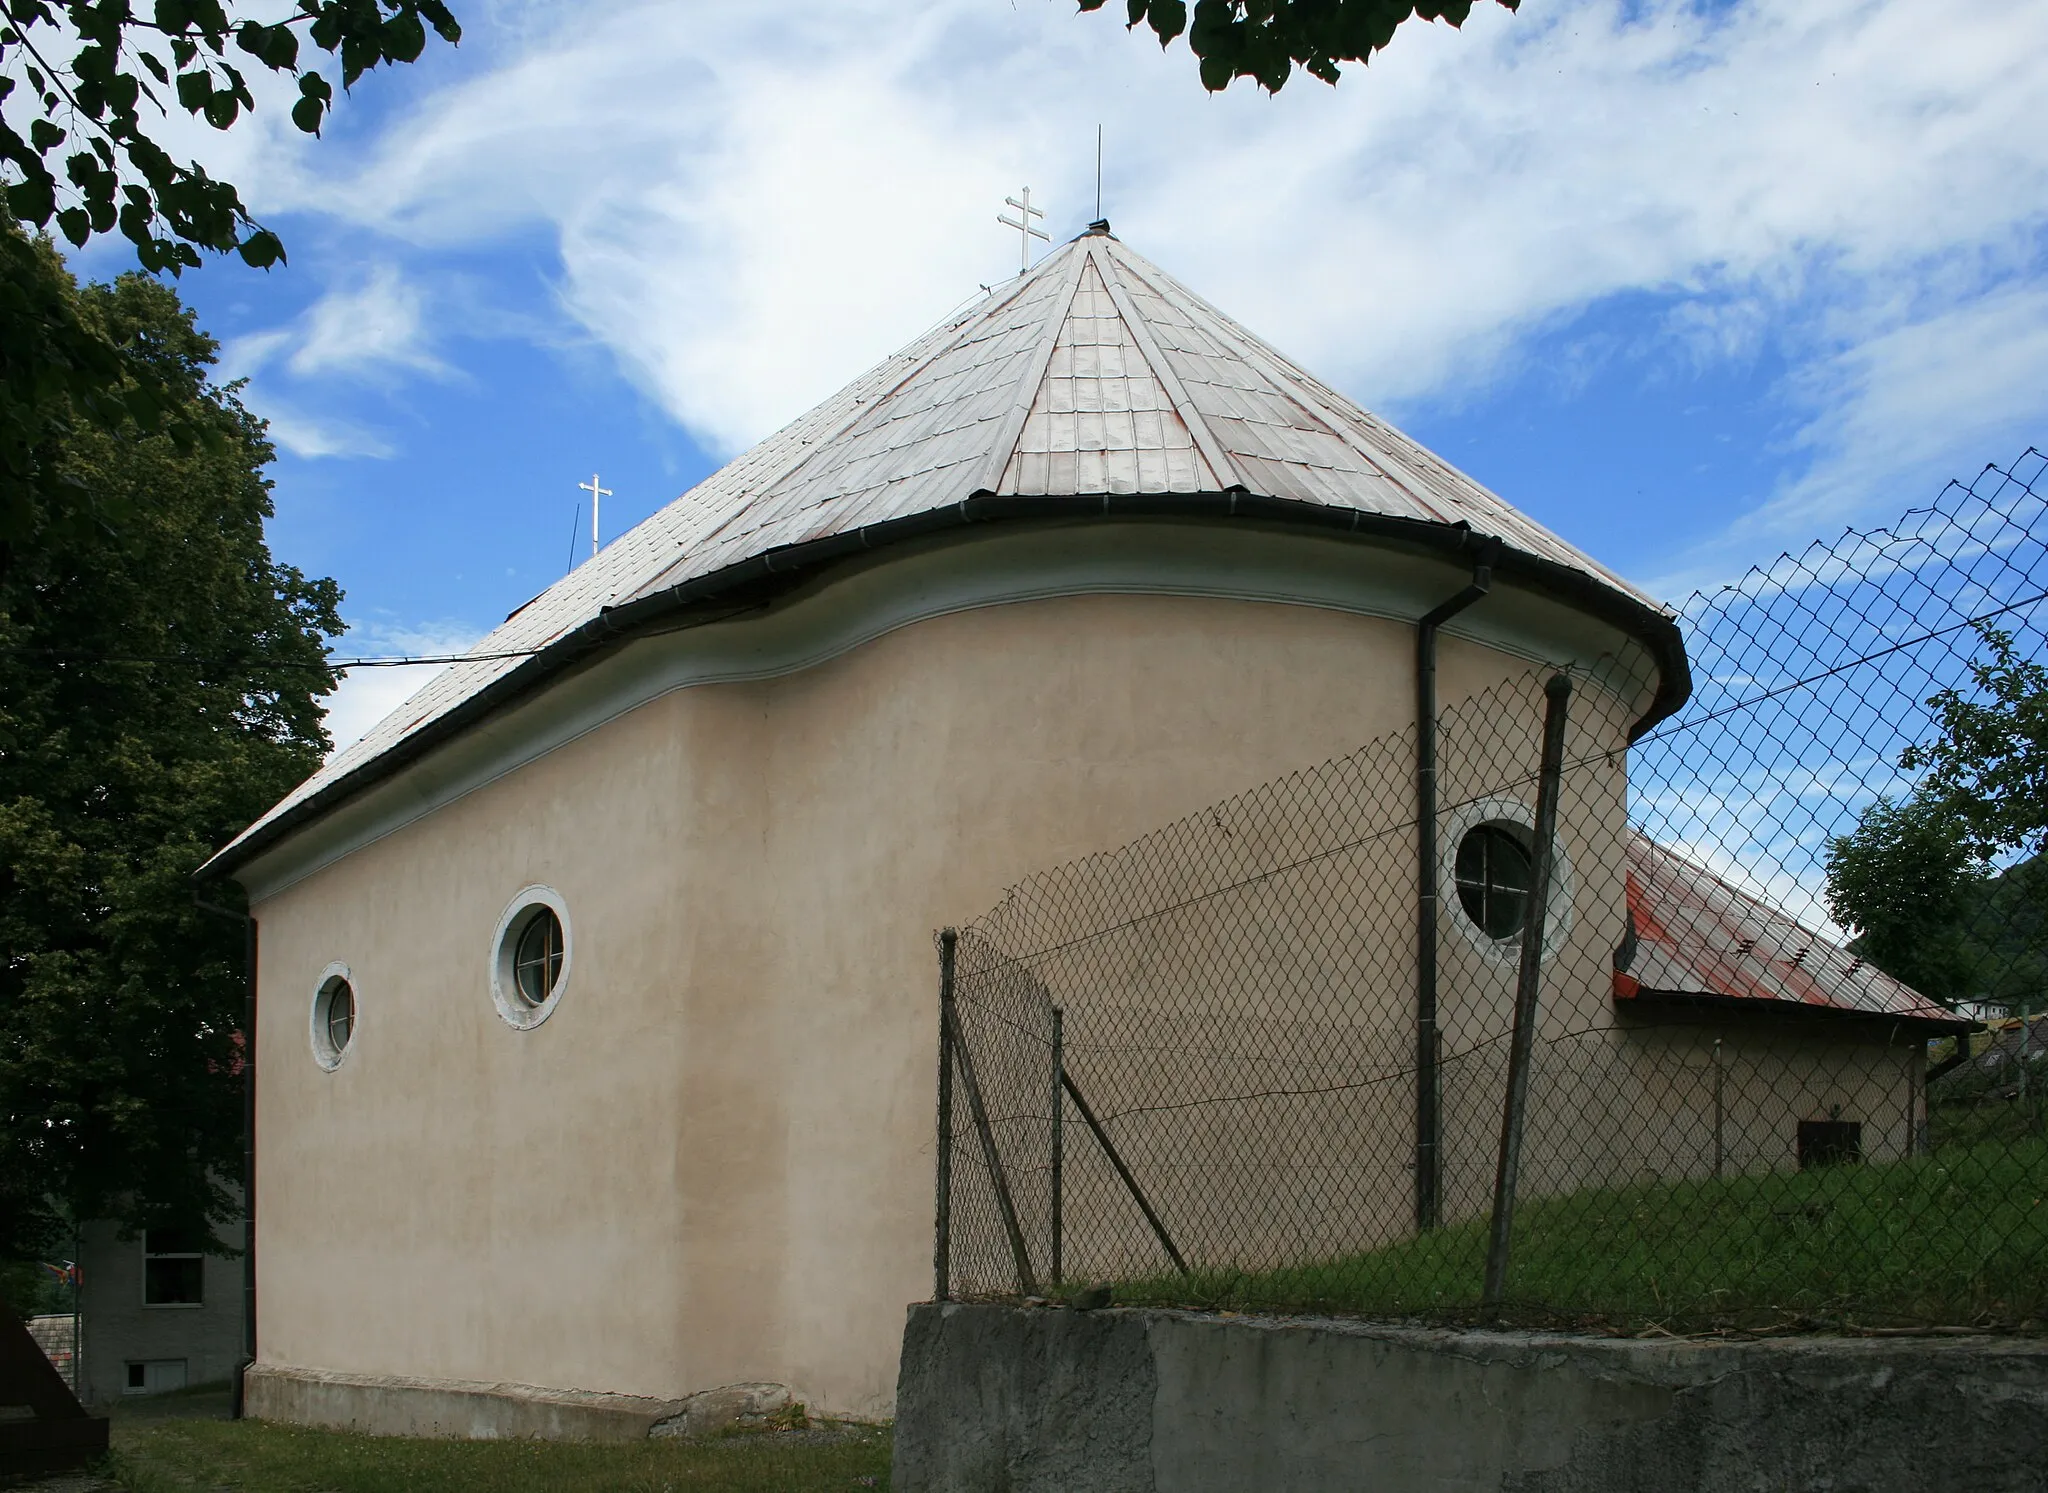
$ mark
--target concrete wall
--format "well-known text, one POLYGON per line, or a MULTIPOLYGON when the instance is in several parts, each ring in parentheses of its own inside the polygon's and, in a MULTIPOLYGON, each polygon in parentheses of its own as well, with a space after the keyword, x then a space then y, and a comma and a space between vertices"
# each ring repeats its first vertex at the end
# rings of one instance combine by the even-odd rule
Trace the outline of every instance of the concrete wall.
POLYGON ((911 1308, 902 1359, 892 1487, 905 1493, 1345 1493, 1696 1493, 1857 1490, 1862 1493, 2039 1490, 2048 1461, 2048 1345, 2026 1340, 1784 1339, 1758 1342, 1642 1341, 1373 1327, 1350 1323, 950 1305, 911 1308))
POLYGON ((203 1262, 201 1306, 145 1306, 142 1243, 140 1237, 122 1240, 112 1222, 94 1221, 81 1229, 81 1399, 104 1408, 126 1396, 128 1363, 184 1360, 188 1385, 228 1381, 242 1357, 244 1282, 242 1259, 208 1255, 203 1262))
MULTIPOLYGON (((260 900, 259 1165, 260 1356, 267 1365, 365 1376, 526 1385, 667 1399, 738 1381, 784 1383, 816 1409, 855 1415, 889 1411, 902 1306, 929 1293, 935 926, 973 916, 1023 874, 1118 841, 1242 787, 1410 724, 1412 631, 1405 623, 1328 607, 1168 595, 1051 595, 926 617, 795 671, 671 690, 304 873, 270 873, 260 900), (544 1026, 514 1031, 494 1011, 487 983, 491 933, 510 896, 532 882, 555 887, 570 907, 574 953, 569 989, 544 1026), (332 1073, 313 1062, 306 1019, 321 971, 348 964, 359 1000, 356 1039, 332 1073)), ((1451 703, 1530 668, 1529 657, 1453 636, 1442 645, 1442 695, 1451 703)), ((1448 593, 1457 572, 1415 563, 1403 584, 1448 593)), ((518 712, 493 729, 509 739, 527 728, 518 712)))

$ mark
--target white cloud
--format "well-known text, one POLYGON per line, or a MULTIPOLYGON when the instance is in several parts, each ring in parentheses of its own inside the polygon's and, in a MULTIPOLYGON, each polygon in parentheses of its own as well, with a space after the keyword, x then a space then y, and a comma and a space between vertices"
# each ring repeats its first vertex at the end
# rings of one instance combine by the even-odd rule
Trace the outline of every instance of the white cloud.
MULTIPOLYGON (((910 10, 878 0, 783 9, 642 2, 487 9, 472 30, 492 49, 486 69, 398 117, 367 152, 296 153, 251 188, 277 205, 338 214, 432 254, 539 228, 560 245, 559 300, 668 410, 715 448, 732 451, 783 422, 975 290, 1012 270, 1014 250, 991 219, 1004 194, 1029 181, 1066 233, 1091 217, 1094 124, 1107 127, 1108 211, 1124 239, 1366 402, 1399 408, 1486 385, 1542 330, 1620 293, 1670 297, 1673 337, 1704 362, 1783 342, 1805 426, 1789 456, 1802 471, 1751 526, 1780 526, 1895 500, 1899 461, 1972 466, 1995 433, 2048 413, 2035 309, 2048 161, 2037 101, 2048 92, 2048 6, 1957 7, 1946 0, 1758 0, 1717 8, 1666 0, 1580 0, 1546 11, 1478 8, 1462 31, 1411 23, 1382 57, 1334 90, 1300 77, 1275 100, 1245 88, 1205 97, 1188 56, 1061 5, 939 0, 910 10)), ((368 361, 425 343, 388 294, 383 325, 336 327, 368 361)), ((308 366, 352 366, 306 342, 308 366)))
POLYGON ((269 437, 279 449, 302 458, 356 458, 389 459, 397 451, 385 437, 360 423, 336 416, 309 414, 292 402, 259 388, 245 393, 245 401, 266 423, 269 437))
POLYGON ((394 367, 444 376, 451 372, 427 345, 420 290, 403 276, 396 265, 378 264, 361 281, 326 295, 304 315, 302 336, 288 359, 291 372, 301 377, 338 372, 353 374, 394 367))
POLYGON ((225 345, 220 360, 225 378, 256 378, 271 367, 280 365, 299 378, 338 374, 357 378, 402 369, 446 378, 454 373, 430 347, 421 291, 394 263, 385 262, 329 292, 288 325, 241 336, 225 345))
MULTIPOLYGON (((326 724, 336 753, 355 743, 445 668, 445 664, 412 666, 359 668, 342 672, 339 686, 326 702, 326 724)), ((440 656, 458 654, 474 646, 483 632, 460 622, 445 621, 411 626, 383 622, 353 623, 335 650, 345 657, 440 656)))
POLYGON ((388 261, 330 291, 289 324, 239 336, 225 344, 220 355, 221 378, 249 380, 245 400, 268 422, 270 435, 279 447, 299 457, 390 457, 395 449, 384 436, 354 420, 306 409, 307 401, 282 391, 287 384, 323 379, 380 380, 402 372, 449 380, 459 375, 432 350, 420 288, 388 261))

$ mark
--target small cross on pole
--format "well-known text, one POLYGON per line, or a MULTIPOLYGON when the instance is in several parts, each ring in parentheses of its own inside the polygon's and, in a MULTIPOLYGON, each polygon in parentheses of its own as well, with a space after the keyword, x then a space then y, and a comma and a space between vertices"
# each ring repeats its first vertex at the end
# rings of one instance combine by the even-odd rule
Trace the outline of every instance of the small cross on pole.
POLYGON ((599 487, 599 477, 595 472, 590 482, 577 484, 580 489, 592 492, 593 500, 591 554, 594 559, 599 551, 599 503, 602 496, 614 495, 611 490, 599 487))
POLYGON ((1020 274, 1030 268, 1030 241, 1034 237, 1049 243, 1049 234, 1033 225, 1033 218, 1044 218, 1044 210, 1031 207, 1031 189, 1027 186, 1022 189, 1021 198, 1005 197, 1007 206, 1019 210, 1016 220, 999 213, 997 222, 1020 232, 1021 263, 1020 274))

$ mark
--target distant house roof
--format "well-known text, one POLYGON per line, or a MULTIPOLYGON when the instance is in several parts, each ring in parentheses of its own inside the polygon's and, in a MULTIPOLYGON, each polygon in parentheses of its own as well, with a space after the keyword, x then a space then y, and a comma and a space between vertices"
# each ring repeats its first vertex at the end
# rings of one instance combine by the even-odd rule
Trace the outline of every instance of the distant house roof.
POLYGON ((683 607, 762 590, 769 581, 905 538, 968 522, 1145 515, 1253 518, 1367 535, 1453 553, 1478 535, 1501 541, 1497 576, 1553 594, 1645 641, 1660 665, 1659 694, 1638 730, 1676 709, 1690 689, 1682 644, 1670 610, 1422 447, 1328 387, 1097 226, 921 337, 616 540, 527 605, 271 809, 201 872, 221 875, 331 805, 564 668, 683 607))
POLYGON ((1616 959, 1613 996, 1619 1002, 1707 1007, 1738 1013, 1797 1013, 1888 1021, 1930 1031, 1963 1030, 1975 1025, 1669 847, 1631 829, 1627 832, 1626 875, 1629 935, 1616 959))

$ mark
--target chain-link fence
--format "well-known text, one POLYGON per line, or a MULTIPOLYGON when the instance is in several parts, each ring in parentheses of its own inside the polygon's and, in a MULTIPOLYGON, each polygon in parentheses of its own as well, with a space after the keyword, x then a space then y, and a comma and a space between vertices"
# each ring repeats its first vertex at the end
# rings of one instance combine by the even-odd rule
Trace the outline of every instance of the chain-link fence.
POLYGON ((1435 812, 1419 817, 1417 729, 1251 790, 1110 851, 1029 878, 973 925, 943 935, 938 1283, 942 1296, 1058 1295, 1108 1282, 1121 1303, 1664 1327, 2027 1325, 2048 1316, 2048 1152, 2041 1093, 2048 1067, 2048 748, 2048 569, 2038 452, 1881 530, 1848 533, 1681 607, 1696 688, 1682 712, 1631 746, 1640 688, 1620 661, 1509 678, 1435 717, 1435 812))

